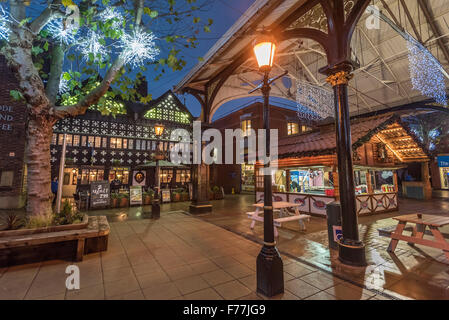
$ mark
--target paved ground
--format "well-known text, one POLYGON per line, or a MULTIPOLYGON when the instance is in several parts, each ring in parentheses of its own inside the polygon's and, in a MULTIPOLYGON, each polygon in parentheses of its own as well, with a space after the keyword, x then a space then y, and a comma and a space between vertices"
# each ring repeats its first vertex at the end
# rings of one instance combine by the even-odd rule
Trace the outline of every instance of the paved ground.
MULTIPOLYGON (((233 233, 197 218, 178 212, 162 214, 161 219, 156 221, 146 219, 111 222, 109 249, 106 253, 88 255, 83 262, 75 264, 80 267, 81 287, 80 291, 66 291, 65 286, 66 277, 65 270, 70 263, 65 261, 52 261, 0 269, 0 299, 175 299, 263 299, 256 294, 255 261, 261 246, 233 233)), ((296 261, 284 256, 285 294, 274 298, 291 300, 304 299, 386 299, 383 295, 358 287, 308 265, 296 261)))
MULTIPOLYGON (((258 223, 253 231, 249 229, 249 221, 243 212, 250 211, 254 198, 247 196, 229 196, 224 200, 213 202, 213 213, 194 217, 181 213, 166 213, 188 209, 188 203, 164 204, 162 218, 157 221, 148 220, 150 207, 95 211, 90 214, 107 215, 111 223, 112 229, 109 249, 106 253, 88 256, 81 265, 82 279, 82 290, 77 293, 65 292, 65 269, 67 262, 57 261, 0 270, 0 298, 76 298, 186 298, 200 297, 232 299, 241 297, 252 298, 261 298, 255 294, 255 261, 263 236, 262 224, 258 223), (163 290, 153 290, 162 286, 163 290)), ((389 240, 378 235, 377 228, 396 225, 392 217, 417 211, 434 214, 449 215, 449 202, 442 200, 426 202, 410 200, 400 200, 400 212, 360 218, 360 234, 367 246, 368 268, 352 268, 340 264, 337 259, 337 253, 327 248, 326 220, 313 217, 306 232, 299 231, 298 223, 291 222, 279 231, 278 247, 284 258, 285 267, 286 293, 282 299, 313 298, 378 298, 449 299, 449 264, 441 251, 419 246, 411 247, 401 242, 395 254, 389 254, 386 250, 389 240)), ((449 228, 442 230, 449 235, 449 228)))

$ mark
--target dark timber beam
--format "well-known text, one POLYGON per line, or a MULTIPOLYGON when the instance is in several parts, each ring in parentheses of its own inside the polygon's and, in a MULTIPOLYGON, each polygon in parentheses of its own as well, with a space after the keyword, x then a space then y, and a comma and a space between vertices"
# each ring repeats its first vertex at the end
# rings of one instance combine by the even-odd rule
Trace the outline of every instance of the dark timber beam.
POLYGON ((447 47, 441 37, 442 33, 436 23, 432 12, 428 5, 428 0, 418 0, 418 3, 425 16, 427 22, 430 26, 440 48, 441 49, 446 60, 449 64, 449 51, 447 47))
POLYGON ((407 5, 406 4, 404 0, 400 0, 400 2, 409 21, 416 36, 420 43, 423 43, 421 35, 418 31, 407 5))

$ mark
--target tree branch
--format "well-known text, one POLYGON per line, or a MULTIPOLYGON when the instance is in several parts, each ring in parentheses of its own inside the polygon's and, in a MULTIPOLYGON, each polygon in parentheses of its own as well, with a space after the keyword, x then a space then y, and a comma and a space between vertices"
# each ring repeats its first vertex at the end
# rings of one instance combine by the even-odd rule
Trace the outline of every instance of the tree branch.
POLYGON ((64 17, 63 13, 59 11, 59 9, 61 5, 61 0, 54 0, 41 14, 41 15, 36 18, 35 19, 30 25, 30 30, 35 34, 39 33, 45 26, 48 23, 54 18, 57 17, 64 17))
POLYGON ((64 56, 64 50, 60 44, 54 44, 51 54, 51 61, 49 77, 46 88, 46 94, 51 104, 54 105, 56 101, 59 90, 61 75, 63 70, 64 56))
POLYGON ((97 87, 88 94, 81 99, 77 104, 69 106, 56 106, 51 108, 50 114, 57 119, 62 119, 66 117, 73 117, 79 115, 84 114, 89 107, 98 103, 101 98, 106 94, 114 80, 117 75, 125 63, 124 59, 120 56, 115 61, 98 87, 97 87))
POLYGON ((136 26, 140 26, 140 25, 142 21, 143 12, 144 4, 144 0, 135 0, 135 7, 136 15, 135 20, 136 26))

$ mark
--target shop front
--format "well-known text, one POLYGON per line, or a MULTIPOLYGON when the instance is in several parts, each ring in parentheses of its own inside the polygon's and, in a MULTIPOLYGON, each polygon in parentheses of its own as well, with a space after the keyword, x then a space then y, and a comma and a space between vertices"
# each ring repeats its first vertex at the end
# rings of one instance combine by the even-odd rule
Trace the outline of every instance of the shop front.
MULTIPOLYGON (((427 156, 405 129, 395 116, 375 117, 354 121, 352 130, 358 134, 353 139, 354 184, 355 188, 357 211, 359 215, 375 214, 398 210, 398 170, 405 167, 407 163, 419 161, 423 163, 428 160, 427 156)), ((310 132, 279 141, 279 160, 275 163, 278 168, 272 170, 273 201, 286 201, 300 204, 302 212, 319 216, 326 216, 326 205, 339 199, 339 180, 335 150, 335 135, 328 125, 310 132)), ((263 178, 260 165, 256 165, 256 201, 263 202, 263 178)))
POLYGON ((438 156, 438 162, 439 176, 441 183, 441 189, 448 190, 449 190, 449 156, 438 156))

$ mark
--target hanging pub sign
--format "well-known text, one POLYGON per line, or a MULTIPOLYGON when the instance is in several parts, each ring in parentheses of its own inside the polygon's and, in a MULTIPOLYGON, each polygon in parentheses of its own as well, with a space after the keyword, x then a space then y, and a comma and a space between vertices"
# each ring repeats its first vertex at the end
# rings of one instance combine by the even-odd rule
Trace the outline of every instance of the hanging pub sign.
POLYGON ((100 208, 109 206, 110 202, 110 185, 108 181, 97 181, 91 183, 90 188, 91 189, 90 206, 92 208, 100 208))
POLYGON ((143 200, 142 187, 140 186, 131 186, 130 189, 130 205, 142 205, 143 200))
POLYGON ((141 171, 134 171, 133 176, 133 186, 145 186, 146 179, 145 172, 141 171))

